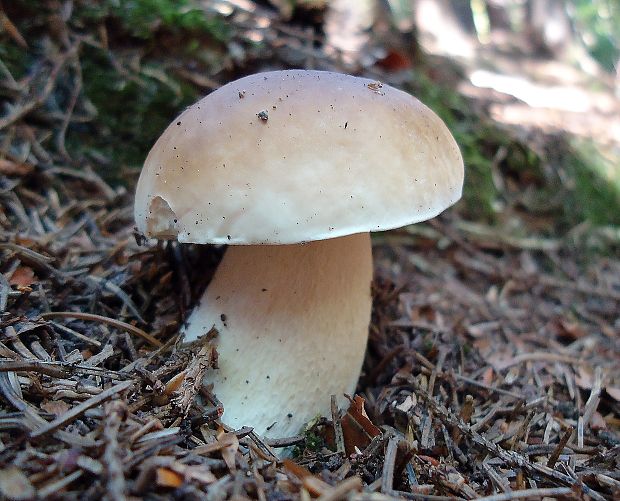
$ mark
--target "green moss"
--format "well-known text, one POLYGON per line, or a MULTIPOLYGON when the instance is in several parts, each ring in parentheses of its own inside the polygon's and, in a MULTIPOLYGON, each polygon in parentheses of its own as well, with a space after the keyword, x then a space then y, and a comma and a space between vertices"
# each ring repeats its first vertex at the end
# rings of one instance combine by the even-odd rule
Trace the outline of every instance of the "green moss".
POLYGON ((195 0, 106 0, 98 4, 88 3, 82 6, 82 18, 91 21, 99 21, 110 18, 118 20, 124 29, 132 36, 145 40, 152 40, 158 30, 165 29, 177 34, 206 34, 220 41, 227 41, 230 36, 230 31, 224 19, 207 12, 202 4, 195 0))
MULTIPOLYGON (((137 74, 126 75, 119 73, 97 50, 87 50, 82 59, 84 87, 85 93, 98 111, 96 121, 86 127, 73 127, 68 139, 72 148, 82 154, 95 151, 109 158, 115 166, 129 165, 134 166, 140 165, 153 143, 178 112, 197 98, 196 90, 179 82, 156 78, 148 75, 148 64, 137 74)), ((109 174, 115 174, 114 170, 109 174)))
POLYGON ((307 431, 305 434, 305 439, 306 449, 315 452, 319 451, 325 446, 325 442, 322 437, 312 431, 307 431))
POLYGON ((587 221, 595 226, 620 226, 620 172, 617 166, 613 161, 602 156, 592 144, 582 142, 573 144, 564 164, 565 171, 570 182, 564 204, 564 211, 569 225, 574 226, 583 221, 587 221))
POLYGON ((533 150, 540 145, 532 145, 524 142, 508 129, 486 120, 473 110, 467 100, 449 87, 433 81, 422 73, 413 73, 409 90, 438 114, 450 129, 461 149, 466 169, 465 183, 463 196, 465 217, 475 220, 484 220, 490 223, 499 222, 498 216, 503 204, 497 202, 516 201, 524 209, 533 214, 554 216, 554 226, 549 228, 550 232, 565 231, 583 222, 593 225, 620 225, 620 172, 614 162, 603 157, 592 143, 571 144, 559 136, 555 144, 547 140, 547 151, 540 152, 533 150), (513 192, 508 188, 501 193, 493 180, 494 173, 513 185, 513 192))
MULTIPOLYGON (((506 133, 491 123, 482 119, 473 111, 467 100, 450 88, 433 81, 423 73, 414 73, 409 90, 439 115, 451 131, 461 150, 466 170, 463 196, 465 215, 470 218, 492 222, 496 219, 496 203, 500 195, 493 181, 493 160, 500 147, 507 150, 506 158, 512 158, 514 152, 519 150, 520 145, 509 138, 506 133)), ((527 160, 538 161, 534 158, 527 160)))
POLYGON ((482 219, 491 222, 495 219, 495 202, 499 195, 492 178, 492 160, 493 156, 490 152, 488 136, 480 125, 472 128, 467 123, 460 123, 451 128, 456 141, 460 146, 466 168, 465 184, 463 194, 467 215, 474 219, 482 219))
POLYGON ((317 417, 308 424, 306 429, 303 432, 304 440, 303 445, 297 445, 292 448, 291 452, 293 457, 302 457, 305 451, 315 452, 319 452, 326 446, 326 442, 317 432, 316 422, 318 419, 317 417))
MULTIPOLYGON (((98 43, 101 26, 108 32, 107 46, 85 43, 80 46, 79 61, 81 66, 82 94, 76 108, 76 115, 94 117, 89 121, 72 121, 67 129, 65 145, 72 158, 78 162, 94 163, 101 174, 109 180, 120 180, 120 174, 127 167, 139 167, 156 139, 170 122, 183 108, 196 100, 202 92, 170 69, 191 63, 194 71, 210 73, 211 68, 221 68, 223 42, 230 34, 224 19, 208 13, 198 0, 104 0, 100 2, 76 2, 69 22, 73 31, 88 34, 98 43)), ((49 12, 31 2, 24 2, 15 18, 20 32, 30 41, 27 51, 11 43, 0 43, 0 57, 16 79, 22 78, 44 59, 48 49, 41 28, 46 25, 49 12)), ((68 65, 58 76, 57 84, 49 101, 51 107, 65 103, 73 88, 75 77, 74 70, 68 65)))

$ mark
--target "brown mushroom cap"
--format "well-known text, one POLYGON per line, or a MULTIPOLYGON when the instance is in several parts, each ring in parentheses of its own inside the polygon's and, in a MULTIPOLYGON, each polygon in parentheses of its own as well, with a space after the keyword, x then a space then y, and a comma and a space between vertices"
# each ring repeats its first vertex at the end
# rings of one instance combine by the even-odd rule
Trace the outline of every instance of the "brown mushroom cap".
POLYGON ((230 83, 218 89, 187 109, 169 126, 150 151, 141 174, 136 192, 135 215, 138 229, 150 237, 177 238, 180 242, 246 244, 280 244, 319 240, 363 232, 385 230, 432 218, 460 198, 463 180, 463 162, 457 145, 446 126, 431 110, 407 93, 371 80, 331 72, 290 70, 255 74, 230 83))

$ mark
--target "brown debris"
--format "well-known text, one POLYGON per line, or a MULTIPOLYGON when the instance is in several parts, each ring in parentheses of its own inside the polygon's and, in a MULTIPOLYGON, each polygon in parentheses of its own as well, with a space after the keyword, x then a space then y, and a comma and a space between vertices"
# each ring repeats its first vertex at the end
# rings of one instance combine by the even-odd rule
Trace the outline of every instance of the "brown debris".
POLYGON ((126 498, 126 485, 122 462, 122 448, 119 443, 118 439, 118 435, 121 425, 125 419, 127 412, 125 403, 121 400, 114 400, 104 405, 104 413, 105 417, 103 433, 103 438, 105 442, 105 448, 102 461, 106 471, 106 499, 124 501, 126 498))
MULTIPOLYGON (((218 363, 212 336, 203 346, 183 347, 178 341, 179 329, 216 266, 222 250, 165 243, 140 247, 134 238, 131 188, 136 179, 114 187, 93 170, 90 159, 71 159, 64 142, 70 128, 89 119, 84 91, 77 70, 83 48, 100 45, 129 83, 136 83, 135 75, 114 57, 114 33, 102 24, 91 38, 54 15, 56 30, 47 42, 52 49, 31 79, 18 80, 4 74, 0 84, 13 102, 0 121, 0 443, 0 497, 11 499, 212 499, 392 501, 396 499, 484 499, 488 501, 550 497, 603 500, 618 498, 620 487, 620 353, 619 349, 620 267, 614 257, 593 255, 585 259, 559 238, 512 238, 484 225, 459 220, 458 209, 432 223, 375 238, 375 302, 369 345, 360 384, 348 410, 336 408, 297 436, 262 441, 249 427, 231 431, 218 423, 224 407, 208 386, 208 371, 218 363), (191 268, 204 270, 201 278, 189 275, 191 268)), ((225 66, 246 70, 260 64, 255 51, 265 50, 265 67, 295 66, 348 71, 391 82, 391 72, 348 65, 325 49, 319 36, 282 22, 276 13, 252 1, 233 2, 227 22, 235 33, 230 47, 240 53, 225 66), (264 37, 264 47, 243 45, 258 33, 264 37)), ((232 75, 232 69, 213 77, 185 67, 171 68, 191 85, 211 89, 232 75)), ((33 45, 3 13, 9 43, 33 45)), ((375 83, 367 91, 381 93, 381 84, 375 83)), ((239 99, 251 97, 240 89, 239 99)))
POLYGON ((364 409, 364 400, 361 396, 356 396, 351 400, 351 404, 345 415, 341 418, 340 423, 342 431, 345 450, 347 454, 355 453, 355 449, 363 449, 370 444, 373 438, 381 434, 381 430, 374 425, 368 417, 364 409))

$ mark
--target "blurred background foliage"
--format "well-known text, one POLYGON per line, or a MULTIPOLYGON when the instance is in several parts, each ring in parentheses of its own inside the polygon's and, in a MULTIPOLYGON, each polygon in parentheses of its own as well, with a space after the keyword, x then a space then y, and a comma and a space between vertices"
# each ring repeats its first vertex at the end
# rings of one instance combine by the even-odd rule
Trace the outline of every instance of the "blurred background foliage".
POLYGON ((372 19, 360 30, 363 42, 350 60, 333 51, 329 39, 330 9, 344 2, 306 1, 91 0, 69 1, 6 1, 2 7, 2 31, 0 35, 3 116, 10 118, 33 99, 42 98, 32 113, 23 114, 48 156, 32 154, 19 139, 23 129, 3 128, 3 157, 24 161, 42 169, 61 163, 95 170, 106 179, 132 186, 148 149, 173 117, 189 104, 229 80, 255 71, 292 67, 315 67, 372 76, 409 90, 436 111, 449 126, 462 149, 467 169, 465 195, 459 211, 462 218, 494 225, 520 234, 581 235, 584 228, 604 227, 606 235, 616 235, 620 219, 620 174, 617 162, 618 143, 599 144, 595 133, 579 137, 562 130, 503 123, 491 115, 493 92, 481 99, 461 90, 472 67, 490 68, 501 57, 562 62, 586 74, 584 92, 603 90, 617 100, 620 27, 620 5, 614 0, 554 2, 550 0, 500 1, 363 0, 354 4, 368 7, 372 19), (424 19, 415 18, 429 2, 443 9, 441 30, 460 29, 475 47, 476 58, 466 61, 454 55, 434 53, 423 44, 424 19), (555 35, 548 22, 559 5, 567 29, 555 35), (56 77, 49 94, 45 95, 46 78, 52 74, 56 77))
POLYGON ((571 0, 569 12, 573 13, 574 20, 583 41, 591 55, 609 72, 615 72, 620 58, 620 3, 615 0, 571 0))
POLYGON ((223 18, 211 15, 207 15, 197 2, 190 0, 139 0, 135 1, 107 0, 103 9, 91 9, 92 15, 101 21, 109 17, 114 17, 130 35, 146 40, 152 39, 155 31, 162 29, 167 29, 179 35, 193 35, 201 33, 206 33, 220 41, 226 41, 230 36, 230 32, 223 18))

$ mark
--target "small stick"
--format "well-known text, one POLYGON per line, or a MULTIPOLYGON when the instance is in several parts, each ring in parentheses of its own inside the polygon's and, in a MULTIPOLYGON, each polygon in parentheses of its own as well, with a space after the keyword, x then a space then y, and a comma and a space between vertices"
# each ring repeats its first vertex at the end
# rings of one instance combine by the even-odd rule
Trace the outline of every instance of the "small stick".
POLYGON ((178 410, 180 415, 187 417, 189 410, 194 401, 196 396, 203 384, 204 375, 208 369, 213 367, 214 361, 214 350, 209 342, 201 347, 199 352, 195 354, 187 366, 184 377, 176 391, 176 395, 172 401, 174 405, 178 410))
POLYGON ((345 453, 345 446, 342 425, 340 418, 339 411, 335 395, 331 395, 331 412, 336 444, 338 453, 343 454, 345 453))
POLYGON ((565 432, 551 455, 548 460, 547 465, 549 468, 553 468, 558 459, 572 435, 574 429, 571 425, 565 432))
MULTIPOLYGON (((459 415, 461 420, 465 423, 469 423, 473 414, 474 410, 474 397, 468 394, 465 398, 465 401, 462 407, 459 415)), ((458 427, 454 427, 453 430, 452 437, 454 442, 458 447, 462 435, 458 427)))
POLYGON ((433 396, 435 383, 438 373, 441 373, 444 363, 448 353, 448 350, 443 349, 439 352, 437 364, 433 369, 429 380, 428 389, 428 395, 433 396))
POLYGON ((560 362, 575 365, 592 365, 591 361, 576 358, 569 355, 565 355, 560 353, 536 352, 532 352, 515 356, 509 363, 502 365, 502 369, 506 369, 526 362, 560 362))
POLYGON ((134 381, 124 381, 83 402, 64 414, 34 431, 30 435, 30 439, 36 439, 67 424, 75 419, 89 409, 102 403, 116 394, 128 389, 134 384, 134 381))
POLYGON ((127 411, 125 403, 121 400, 117 400, 106 403, 104 408, 105 414, 103 433, 103 437, 105 442, 105 448, 102 459, 106 469, 106 493, 103 500, 116 501, 124 501, 126 498, 126 486, 123 465, 119 447, 118 434, 120 426, 127 411))
POLYGON ((155 338, 141 329, 125 322, 95 314, 81 312, 62 311, 58 312, 51 312, 43 313, 39 316, 44 319, 61 317, 72 318, 90 321, 98 321, 129 332, 143 338, 154 346, 159 347, 163 345, 160 341, 155 338))
POLYGON ((357 476, 353 476, 348 478, 337 485, 320 496, 317 501, 338 501, 346 498, 351 492, 355 491, 359 492, 362 487, 362 481, 360 477, 357 476))
POLYGON ((487 413, 487 414, 478 421, 475 424, 471 425, 471 430, 475 432, 481 429, 494 418, 501 408, 502 402, 497 402, 487 413))
POLYGON ((44 361, 36 359, 22 360, 9 360, 0 358, 0 372, 37 372, 51 377, 66 378, 74 374, 87 375, 104 376, 113 379, 127 379, 128 376, 122 375, 118 372, 96 367, 90 367, 82 365, 50 361, 44 361))
POLYGON ((572 489, 567 487, 560 487, 558 488, 541 488, 511 491, 500 494, 478 498, 478 501, 507 501, 524 498, 533 497, 540 499, 553 496, 566 496, 573 493, 572 489))
POLYGON ((509 483, 507 479, 503 478, 487 463, 483 461, 482 464, 482 468, 489 477, 494 485, 503 492, 509 492, 512 490, 509 483))
POLYGON ((544 276, 536 277, 539 283, 545 286, 556 288, 572 290, 589 296, 596 295, 596 296, 605 297, 619 301, 620 301, 620 293, 612 290, 601 287, 574 283, 566 280, 562 280, 549 276, 544 276))
POLYGON ((583 424, 585 428, 588 425, 594 413, 598 407, 600 401, 600 397, 603 378, 601 367, 596 367, 595 372, 595 376, 593 385, 588 399, 585 405, 583 413, 583 424))
POLYGON ((609 476, 599 473, 594 475, 599 484, 604 485, 616 491, 620 491, 620 481, 609 476))
POLYGON ((51 321, 50 323, 53 327, 58 329, 65 333, 77 338, 78 339, 94 346, 100 348, 102 344, 99 340, 92 339, 87 336, 65 326, 57 322, 51 321))
POLYGON ((278 457, 268 444, 252 431, 248 435, 252 441, 257 447, 257 449, 261 451, 267 457, 266 459, 275 463, 279 461, 278 457))
POLYGON ((104 278, 93 275, 88 275, 86 279, 92 281, 113 293, 122 301, 131 312, 142 324, 146 324, 146 322, 139 312, 137 307, 128 294, 124 292, 121 288, 112 282, 104 278))
POLYGON ((398 441, 395 437, 391 437, 388 441, 384 459, 384 462, 381 480, 381 492, 388 494, 392 493, 393 489, 394 474, 396 457, 398 446, 398 441))
POLYGON ((583 448, 584 444, 584 420, 582 416, 581 415, 578 419, 577 428, 577 441, 578 447, 583 448))
POLYGON ((403 497, 405 499, 425 501, 458 501, 464 499, 456 496, 440 496, 421 493, 414 493, 403 491, 393 491, 392 494, 387 494, 375 492, 365 492, 354 494, 349 497, 349 501, 402 501, 403 497))
POLYGON ((0 250, 10 250, 14 252, 21 258, 24 260, 32 263, 33 262, 39 264, 48 264, 53 263, 56 259, 53 257, 46 256, 26 247, 16 244, 6 242, 8 243, 0 243, 0 250))
POLYGON ((513 392, 506 390, 490 386, 470 378, 453 372, 452 374, 454 378, 465 382, 471 385, 479 387, 489 391, 511 397, 518 400, 522 400, 523 396, 513 392))
POLYGON ((37 494, 37 498, 42 499, 47 499, 57 494, 68 485, 79 478, 84 474, 83 470, 79 469, 67 475, 59 480, 46 485, 38 490, 37 494))
POLYGON ((510 466, 523 469, 530 473, 542 475, 557 482, 570 486, 576 486, 589 496, 596 501, 604 501, 605 499, 601 494, 597 492, 567 475, 541 464, 531 462, 529 459, 513 451, 507 450, 488 440, 483 436, 478 433, 473 431, 469 425, 465 423, 457 416, 456 416, 444 406, 433 399, 428 397, 426 393, 418 386, 416 394, 425 400, 431 410, 438 414, 444 422, 452 426, 457 426, 462 433, 467 436, 477 445, 484 448, 490 453, 498 457, 510 466))
POLYGON ((517 442, 524 438, 531 424, 531 422, 534 416, 534 412, 530 412, 525 418, 521 424, 519 428, 512 438, 508 446, 508 450, 513 450, 517 444, 517 442))
POLYGON ((73 46, 60 56, 51 70, 49 74, 49 78, 40 94, 30 101, 20 107, 16 108, 7 116, 0 119, 0 130, 1 130, 13 124, 29 113, 33 110, 43 105, 56 86, 56 80, 60 71, 68 59, 74 55, 76 51, 76 46, 73 46))
POLYGON ((305 435, 297 435, 297 436, 281 438, 277 439, 268 439, 264 441, 269 447, 274 448, 281 448, 299 444, 305 441, 305 435))

